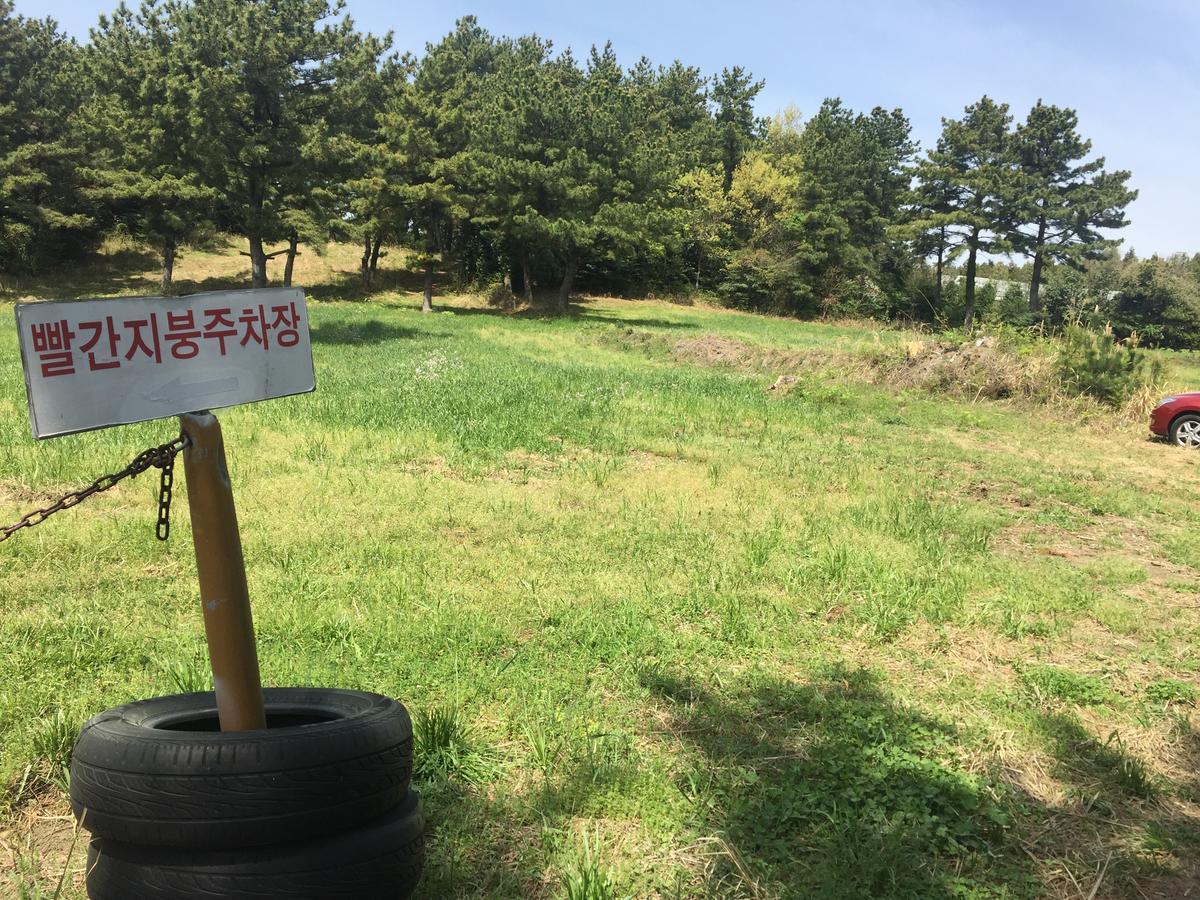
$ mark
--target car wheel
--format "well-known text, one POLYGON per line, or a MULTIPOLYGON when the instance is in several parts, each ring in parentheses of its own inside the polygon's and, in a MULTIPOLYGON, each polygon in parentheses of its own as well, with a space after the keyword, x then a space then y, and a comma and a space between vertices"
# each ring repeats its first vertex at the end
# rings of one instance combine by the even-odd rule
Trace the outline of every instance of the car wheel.
POLYGON ((279 688, 264 690, 267 730, 220 732, 213 692, 184 694, 136 702, 101 713, 85 724, 73 751, 69 794, 75 815, 94 836, 132 845, 186 848, 241 847, 309 839, 357 827, 388 812, 406 798, 412 767, 412 727, 408 712, 395 700, 372 693, 333 689, 279 688))
POLYGON ((1200 415, 1188 413, 1178 417, 1172 422, 1170 430, 1170 438, 1173 443, 1179 446, 1194 448, 1200 448, 1200 415))
POLYGON ((300 900, 401 900, 412 895, 420 878, 424 861, 424 821, 417 793, 410 791, 401 805, 383 817, 351 831, 313 841, 292 841, 286 833, 274 833, 278 845, 237 850, 194 850, 132 846, 103 839, 93 839, 88 854, 87 891, 91 900, 178 900, 208 898, 227 900, 266 900, 273 897, 300 900))

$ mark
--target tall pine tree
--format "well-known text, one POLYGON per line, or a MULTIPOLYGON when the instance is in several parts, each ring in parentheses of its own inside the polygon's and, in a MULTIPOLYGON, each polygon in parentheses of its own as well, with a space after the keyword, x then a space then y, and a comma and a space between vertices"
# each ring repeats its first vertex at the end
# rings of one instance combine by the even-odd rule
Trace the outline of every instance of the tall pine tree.
POLYGON ((189 101, 206 143, 221 147, 218 158, 209 160, 210 183, 223 191, 228 224, 247 239, 253 286, 266 286, 268 258, 286 253, 293 259, 302 229, 321 234, 324 220, 319 132, 330 115, 341 63, 358 49, 360 40, 348 17, 331 23, 345 9, 342 0, 173 0, 166 6, 177 36, 177 50, 192 75, 189 101), (287 239, 289 247, 267 254, 266 242, 287 239))
POLYGON ((1012 184, 1013 227, 1010 235, 1013 247, 1031 257, 1033 264, 1029 298, 1030 312, 1041 313, 1040 287, 1046 261, 1075 262, 1085 258, 1098 258, 1121 241, 1104 237, 1099 229, 1117 229, 1129 224, 1123 210, 1138 194, 1127 187, 1130 171, 1105 172, 1103 156, 1087 162, 1092 144, 1077 133, 1078 118, 1074 110, 1044 104, 1039 100, 1023 123, 1018 126, 1012 143, 1018 173, 1012 184))
POLYGON ((221 152, 219 146, 205 145, 189 104, 189 73, 176 53, 172 27, 163 8, 147 0, 136 15, 122 4, 110 17, 102 15, 84 55, 91 94, 79 117, 90 157, 86 169, 90 195, 101 201, 132 234, 154 246, 161 256, 161 291, 170 291, 179 246, 211 232, 221 193, 204 179, 205 165, 221 152))
POLYGON ((0 0, 0 270, 17 271, 72 257, 88 246, 96 235, 92 210, 82 196, 81 171, 84 155, 74 128, 83 90, 77 45, 58 30, 53 20, 33 20, 14 14, 11 0, 0 0))
POLYGON ((928 184, 942 182, 949 190, 942 219, 949 227, 952 242, 967 254, 964 327, 969 329, 973 326, 976 301, 976 277, 979 254, 1007 250, 1014 179, 1013 157, 1010 128, 1011 120, 1007 104, 998 104, 986 95, 967 108, 962 119, 943 119, 943 129, 936 146, 922 165, 922 176, 928 184))

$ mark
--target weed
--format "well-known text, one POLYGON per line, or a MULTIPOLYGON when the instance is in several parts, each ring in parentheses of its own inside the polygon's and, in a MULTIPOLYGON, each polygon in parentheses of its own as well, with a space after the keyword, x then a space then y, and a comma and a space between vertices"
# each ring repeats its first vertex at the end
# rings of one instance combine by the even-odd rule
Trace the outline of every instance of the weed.
POLYGON ((562 751, 561 737, 544 722, 528 717, 522 723, 522 730, 529 748, 535 767, 548 779, 556 767, 562 751))
POLYGON ((616 892, 610 872, 602 866, 598 849, 599 835, 591 838, 585 829, 582 835, 582 847, 575 862, 564 874, 562 883, 565 900, 615 900, 616 892))
POLYGON ((1152 703, 1165 707, 1173 705, 1193 706, 1197 700, 1198 692, 1195 686, 1178 680, 1169 678, 1154 681, 1147 685, 1144 692, 1147 700, 1152 703))
POLYGON ((42 718, 33 734, 32 748, 34 753, 42 762, 45 768, 47 778, 56 784, 65 784, 69 771, 71 757, 75 741, 79 733, 80 723, 62 709, 58 709, 42 718))
POLYGON ((1114 697, 1112 691, 1097 677, 1075 673, 1060 667, 1039 664, 1027 667, 1021 671, 1021 677, 1025 684, 1040 698, 1051 698, 1085 706, 1103 704, 1111 701, 1114 697))
POLYGON ((414 717, 414 772, 418 777, 434 782, 458 780, 468 784, 482 784, 494 773, 494 768, 486 754, 475 745, 474 736, 461 708, 455 703, 416 709, 414 717))
POLYGON ((157 657, 154 662, 177 693, 192 693, 212 690, 212 682, 211 669, 207 660, 199 658, 167 657, 157 657))

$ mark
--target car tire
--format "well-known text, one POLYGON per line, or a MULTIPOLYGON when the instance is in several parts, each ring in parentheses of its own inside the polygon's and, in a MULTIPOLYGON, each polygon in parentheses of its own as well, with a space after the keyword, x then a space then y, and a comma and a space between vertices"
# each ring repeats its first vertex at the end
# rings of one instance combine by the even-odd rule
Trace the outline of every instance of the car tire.
POLYGON ((90 900, 279 900, 401 900, 410 896, 416 888, 424 863, 424 820, 417 793, 411 790, 398 808, 361 828, 313 841, 281 843, 288 835, 276 834, 279 845, 238 850, 194 850, 140 847, 94 838, 88 852, 87 890, 90 900))
POLYGON ((1200 448, 1200 414, 1188 413, 1177 417, 1170 425, 1170 439, 1172 443, 1183 447, 1200 448))
POLYGON ((336 689, 278 688, 264 690, 267 730, 220 732, 213 692, 162 697, 128 704, 99 714, 85 724, 75 746, 70 767, 70 802, 77 818, 94 836, 132 845, 184 848, 237 848, 314 838, 358 827, 396 807, 407 795, 412 768, 412 725, 407 711, 396 701, 378 694, 336 689))

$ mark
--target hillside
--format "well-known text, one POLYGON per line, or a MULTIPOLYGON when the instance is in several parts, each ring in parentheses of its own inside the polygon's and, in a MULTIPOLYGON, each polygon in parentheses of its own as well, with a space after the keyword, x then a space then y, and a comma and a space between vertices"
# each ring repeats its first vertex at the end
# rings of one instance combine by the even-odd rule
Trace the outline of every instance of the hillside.
MULTIPOLYGON (((421 315, 416 281, 387 257, 377 292, 364 297, 356 284, 357 248, 335 247, 297 259, 297 282, 309 289, 318 392, 222 412, 243 533, 265 683, 354 686, 400 697, 418 718, 419 784, 432 830, 423 897, 1177 897, 1198 884, 1197 640, 1200 636, 1200 501, 1195 455, 1146 440, 1144 425, 1016 400, 989 403, 901 387, 870 375, 871 357, 929 335, 780 319, 656 301, 582 300, 564 317, 501 313, 474 296, 435 297, 436 313, 421 315)), ((65 866, 69 896, 80 897, 81 847, 73 850, 60 786, 69 740, 89 713, 138 697, 203 687, 207 680, 189 525, 179 502, 170 543, 153 541, 154 485, 140 478, 14 538, 0 547, 0 894, 50 897, 65 866)), ((12 314, 0 312, 0 523, 172 436, 171 421, 34 443, 29 436, 12 314)), ((157 276, 153 257, 114 246, 94 267, 6 287, 0 300, 152 292, 157 276)), ((175 274, 182 291, 243 285, 246 266, 234 246, 183 255, 175 274)), ((1200 383, 1196 358, 1171 354, 1169 379, 1180 387, 1200 383)))

